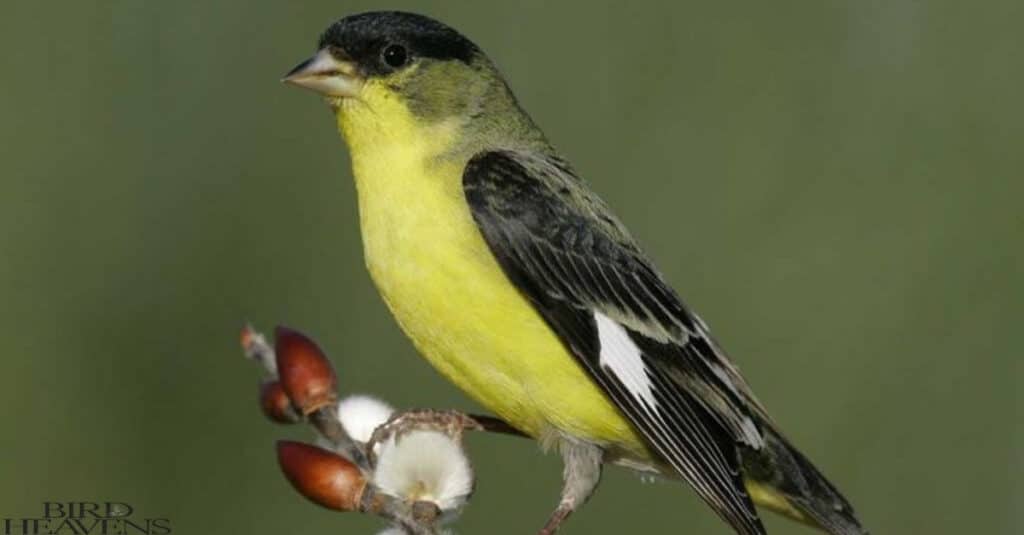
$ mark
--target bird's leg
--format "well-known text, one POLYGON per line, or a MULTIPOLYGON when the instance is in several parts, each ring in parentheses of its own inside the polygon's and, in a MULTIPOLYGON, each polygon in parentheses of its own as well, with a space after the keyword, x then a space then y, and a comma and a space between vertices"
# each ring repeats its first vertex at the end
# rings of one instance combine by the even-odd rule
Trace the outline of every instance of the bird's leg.
POLYGON ((563 480, 564 480, 560 503, 538 535, 552 535, 556 533, 562 524, 573 512, 590 498, 600 481, 602 470, 603 450, 595 445, 571 439, 562 439, 558 446, 564 463, 563 480))

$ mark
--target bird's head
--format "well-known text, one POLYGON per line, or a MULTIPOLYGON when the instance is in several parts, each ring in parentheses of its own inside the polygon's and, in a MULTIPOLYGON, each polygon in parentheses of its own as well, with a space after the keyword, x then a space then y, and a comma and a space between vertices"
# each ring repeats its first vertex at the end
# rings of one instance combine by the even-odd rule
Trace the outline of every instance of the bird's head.
POLYGON ((369 12, 343 18, 329 27, 320 38, 317 52, 286 75, 283 81, 320 93, 337 113, 341 129, 350 144, 362 139, 399 141, 403 134, 423 136, 423 129, 459 130, 459 135, 450 137, 483 146, 499 122, 507 124, 499 129, 504 137, 519 130, 534 131, 532 125, 519 108, 506 83, 488 58, 473 42, 445 24, 421 15, 399 12, 369 12))

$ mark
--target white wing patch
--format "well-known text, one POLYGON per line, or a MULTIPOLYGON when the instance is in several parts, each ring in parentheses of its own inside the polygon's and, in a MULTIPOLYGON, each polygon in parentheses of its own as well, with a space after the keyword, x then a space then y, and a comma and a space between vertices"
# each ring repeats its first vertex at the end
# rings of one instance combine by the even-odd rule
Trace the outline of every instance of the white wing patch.
POLYGON ((646 368, 641 355, 641 351, 629 336, 625 329, 617 322, 600 313, 595 311, 594 316, 596 321, 600 345, 600 364, 607 369, 625 385, 632 395, 645 401, 650 408, 656 407, 656 401, 650 379, 646 372, 646 368))

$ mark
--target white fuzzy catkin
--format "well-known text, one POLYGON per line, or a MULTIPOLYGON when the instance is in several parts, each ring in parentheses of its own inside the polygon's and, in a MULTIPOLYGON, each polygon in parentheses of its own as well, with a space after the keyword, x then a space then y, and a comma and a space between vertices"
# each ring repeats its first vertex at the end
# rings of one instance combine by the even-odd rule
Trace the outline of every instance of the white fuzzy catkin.
POLYGON ((338 418, 343 427, 350 437, 359 442, 366 443, 376 428, 387 421, 395 411, 390 405, 376 398, 365 395, 352 395, 340 401, 337 408, 338 418))
POLYGON ((384 442, 381 446, 372 482, 384 493, 410 501, 432 501, 445 513, 457 512, 465 503, 473 489, 473 471, 460 443, 448 435, 436 431, 416 430, 404 435, 396 442, 394 437, 384 442))

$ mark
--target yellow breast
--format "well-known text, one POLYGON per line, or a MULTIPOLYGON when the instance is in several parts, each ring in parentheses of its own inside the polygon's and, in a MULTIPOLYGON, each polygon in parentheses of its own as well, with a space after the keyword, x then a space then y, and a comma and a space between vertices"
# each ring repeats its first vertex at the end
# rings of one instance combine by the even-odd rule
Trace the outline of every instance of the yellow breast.
POLYGON ((417 348, 442 374, 483 405, 527 433, 539 438, 552 430, 619 447, 643 457, 643 447, 625 419, 589 379, 530 304, 505 277, 473 221, 462 190, 461 172, 465 161, 443 157, 455 135, 455 125, 418 126, 398 103, 387 113, 379 113, 380 103, 372 111, 358 106, 346 107, 339 115, 339 125, 351 149, 366 262, 373 279, 398 322, 417 348))

